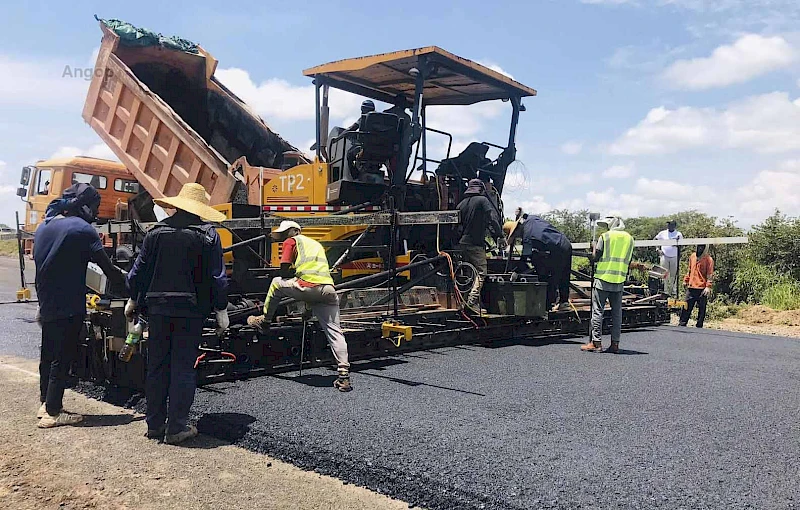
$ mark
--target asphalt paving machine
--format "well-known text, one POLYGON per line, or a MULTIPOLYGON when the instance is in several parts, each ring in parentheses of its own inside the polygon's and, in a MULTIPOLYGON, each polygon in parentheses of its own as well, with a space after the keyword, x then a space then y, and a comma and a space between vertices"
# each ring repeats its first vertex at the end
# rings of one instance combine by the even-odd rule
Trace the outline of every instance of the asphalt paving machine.
MULTIPOLYGON (((512 342, 535 337, 586 334, 589 321, 589 276, 576 271, 571 312, 551 312, 545 304, 546 284, 533 271, 512 283, 509 271, 510 256, 488 244, 489 274, 482 298, 487 312, 471 313, 462 305, 477 271, 462 260, 457 249, 458 205, 471 177, 484 180, 501 219, 503 215, 502 195, 509 166, 516 158, 515 140, 524 98, 536 96, 536 91, 496 71, 433 46, 337 61, 303 71, 314 83, 316 128, 313 159, 302 154, 276 134, 213 75, 217 63, 204 49, 180 39, 181 47, 131 45, 115 24, 101 21, 104 37, 95 72, 83 116, 153 197, 175 194, 183 182, 200 182, 228 219, 217 225, 224 243, 231 285, 229 311, 232 325, 223 337, 216 336, 210 316, 196 365, 200 384, 333 363, 331 353, 317 323, 306 318, 302 303, 283 301, 275 324, 264 334, 246 326, 246 317, 259 312, 271 280, 277 274, 280 246, 270 241, 270 229, 288 217, 302 225, 306 234, 323 241, 342 302, 342 320, 352 360, 394 355, 414 350, 473 343, 512 342), (487 101, 499 101, 508 106, 509 122, 508 137, 501 145, 477 140, 451 155, 453 135, 427 125, 428 107, 465 107, 487 101), (383 110, 366 111, 352 127, 329 126, 331 88, 375 101, 383 110), (448 141, 444 157, 432 158, 428 148, 431 136, 448 141)), ((97 295, 88 300, 87 328, 77 369, 79 377, 142 389, 147 351, 147 332, 129 362, 117 359, 130 326, 123 317, 124 291, 109 289, 100 274, 90 279, 97 295)), ((665 299, 650 294, 646 285, 628 282, 623 316, 624 328, 656 326, 669 320, 665 299)), ((130 221, 99 224, 97 230, 110 237, 125 234, 135 247, 152 223, 152 213, 132 213, 130 221)))

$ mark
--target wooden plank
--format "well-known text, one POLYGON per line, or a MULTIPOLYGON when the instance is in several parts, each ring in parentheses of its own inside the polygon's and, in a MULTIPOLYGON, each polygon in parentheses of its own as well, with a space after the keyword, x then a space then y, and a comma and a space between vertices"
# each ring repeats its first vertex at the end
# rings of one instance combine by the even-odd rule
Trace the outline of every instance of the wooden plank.
POLYGON ((130 140, 134 127, 137 126, 136 122, 140 105, 142 104, 138 98, 134 97, 128 119, 126 122, 126 126, 124 134, 120 144, 122 150, 127 153, 130 140))
POLYGON ((117 47, 120 38, 114 33, 106 28, 100 23, 104 35, 102 39, 101 45, 94 68, 95 72, 91 81, 84 106, 82 116, 85 122, 90 123, 91 118, 99 100, 99 95, 104 78, 107 71, 107 64, 110 56, 117 47), (98 74, 98 70, 104 71, 98 74))
POLYGON ((143 174, 146 174, 145 170, 152 150, 153 145, 159 125, 159 118, 154 115, 151 121, 149 130, 147 134, 148 135, 144 145, 143 152, 139 161, 138 167, 143 174))
POLYGON ((216 186, 224 186, 228 195, 232 192, 236 179, 228 171, 228 164, 222 156, 202 139, 193 129, 180 118, 168 104, 144 86, 118 57, 112 54, 108 61, 108 67, 114 72, 114 76, 125 84, 160 121, 164 123, 166 128, 179 137, 202 162, 216 173, 218 177, 216 186), (224 183, 220 182, 222 178, 224 183))
POLYGON ((203 165, 201 160, 195 157, 193 161, 187 178, 187 182, 196 182, 200 171, 203 165))
POLYGON ((164 190, 168 180, 173 170, 173 166, 178 149, 181 143, 177 136, 173 136, 168 153, 165 159, 161 174, 159 180, 159 189, 164 190))
MULTIPOLYGON (((634 246, 638 248, 643 247, 674 246, 695 246, 701 244, 717 245, 730 244, 745 244, 749 242, 745 235, 740 237, 728 237, 706 238, 689 238, 677 240, 638 240, 634 241, 634 246)), ((585 242, 583 243, 572 243, 573 249, 590 249, 590 243, 585 242)))
POLYGON ((104 124, 106 131, 111 132, 112 125, 123 89, 124 85, 120 80, 116 80, 113 94, 108 104, 109 108, 104 124))

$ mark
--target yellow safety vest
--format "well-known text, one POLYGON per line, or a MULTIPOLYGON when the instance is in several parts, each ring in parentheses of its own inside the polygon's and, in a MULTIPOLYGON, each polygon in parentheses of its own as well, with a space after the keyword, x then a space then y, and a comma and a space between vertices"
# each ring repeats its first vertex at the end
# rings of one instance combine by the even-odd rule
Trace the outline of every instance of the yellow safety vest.
POLYGON ((334 283, 330 274, 330 270, 323 246, 315 240, 303 235, 296 235, 294 239, 296 243, 297 251, 297 256, 295 263, 296 277, 310 283, 319 284, 326 284, 333 285, 334 283))
POLYGON ((622 231, 610 231, 603 234, 601 237, 603 241, 603 251, 602 256, 596 267, 595 273, 595 277, 609 283, 624 283, 628 273, 628 269, 631 261, 634 244, 633 238, 629 233, 622 231))

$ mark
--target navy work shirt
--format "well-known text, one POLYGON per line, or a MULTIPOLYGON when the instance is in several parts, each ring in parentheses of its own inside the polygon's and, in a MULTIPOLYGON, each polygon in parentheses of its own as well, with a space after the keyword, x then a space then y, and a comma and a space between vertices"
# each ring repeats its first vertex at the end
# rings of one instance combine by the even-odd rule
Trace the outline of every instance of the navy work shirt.
POLYGON ((141 305, 147 305, 149 314, 179 317, 205 316, 212 309, 221 310, 227 309, 227 279, 220 237, 214 228, 206 228, 206 234, 201 234, 191 227, 208 226, 199 218, 180 210, 162 222, 163 227, 154 227, 144 238, 140 252, 127 277, 127 284, 131 297, 141 305), (179 301, 185 295, 193 295, 196 302, 187 304, 179 301))
POLYGON ((41 318, 45 323, 73 316, 84 316, 86 312, 86 277, 87 265, 96 253, 104 249, 98 234, 92 226, 84 220, 76 216, 57 216, 40 225, 34 234, 34 257, 36 268, 36 278, 35 285, 39 303, 41 318))
POLYGON ((547 221, 537 216, 529 215, 525 220, 523 224, 523 246, 528 245, 541 251, 564 251, 571 250, 571 244, 568 238, 547 221))

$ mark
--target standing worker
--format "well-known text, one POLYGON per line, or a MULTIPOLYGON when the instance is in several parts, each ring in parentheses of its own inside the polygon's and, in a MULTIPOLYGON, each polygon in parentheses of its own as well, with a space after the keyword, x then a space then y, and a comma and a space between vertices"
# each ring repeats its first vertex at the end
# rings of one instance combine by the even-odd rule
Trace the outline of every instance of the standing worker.
POLYGON ((610 216, 597 222, 599 226, 605 227, 609 230, 602 234, 595 245, 591 260, 597 264, 594 274, 592 297, 591 339, 588 343, 581 346, 582 350, 592 352, 602 352, 601 338, 602 334, 602 325, 606 300, 610 303, 612 314, 611 339, 611 346, 607 352, 618 353, 621 334, 622 316, 622 294, 633 252, 634 240, 630 234, 624 231, 625 225, 621 218, 614 216, 610 216))
POLYGON ((523 214, 522 237, 523 248, 520 271, 527 269, 526 258, 530 259, 534 265, 541 281, 547 281, 547 303, 548 309, 556 303, 556 293, 558 293, 558 307, 556 311, 567 311, 571 309, 569 302, 571 265, 572 261, 572 244, 568 238, 547 221, 535 215, 523 214))
POLYGON ((679 323, 680 326, 686 326, 696 303, 698 307, 698 317, 696 325, 697 328, 703 328, 708 298, 712 290, 713 283, 714 259, 710 256, 708 245, 698 245, 695 253, 692 253, 689 260, 689 270, 687 274, 684 278, 684 283, 687 287, 686 301, 687 307, 682 311, 679 323))
MULTIPOLYGON (((671 245, 660 246, 658 250, 660 257, 660 266, 667 270, 667 274, 665 277, 665 293, 670 297, 675 298, 677 295, 677 280, 679 269, 679 250, 677 246, 671 245)), ((667 222, 667 229, 661 231, 655 236, 654 240, 676 240, 683 239, 682 233, 676 230, 677 224, 676 220, 672 219, 667 222)))
POLYGON ((473 265, 477 270, 477 274, 468 298, 466 305, 474 311, 478 312, 480 308, 480 299, 482 287, 487 273, 487 266, 485 242, 487 234, 487 229, 493 239, 497 239, 501 248, 505 247, 505 241, 496 208, 486 195, 486 189, 483 182, 479 179, 471 179, 465 192, 465 198, 456 206, 459 211, 461 234, 458 247, 463 255, 463 260, 473 265))
POLYGON ((307 303, 323 330, 338 365, 338 377, 334 382, 334 387, 345 393, 352 390, 349 372, 348 347, 340 323, 339 297, 336 292, 323 246, 315 240, 301 234, 301 226, 293 221, 282 221, 278 228, 271 234, 274 240, 282 243, 281 276, 273 278, 263 308, 264 315, 248 317, 247 324, 263 331, 268 329, 282 299, 288 297, 307 303), (292 274, 292 266, 294 266, 294 278, 292 274))
POLYGON ((198 354, 205 319, 214 309, 218 326, 217 334, 221 335, 229 324, 227 312, 227 281, 220 238, 215 228, 202 219, 219 222, 225 219, 225 215, 209 206, 205 189, 198 183, 186 183, 177 196, 153 200, 159 207, 176 210, 175 214, 158 223, 145 235, 141 250, 128 276, 130 296, 124 312, 130 322, 141 305, 141 312, 147 314, 149 327, 147 369, 145 388, 147 405, 146 418, 148 428, 146 437, 176 444, 197 435, 197 428, 188 424, 189 412, 195 396, 196 378, 194 367, 198 354))
POLYGON ((86 273, 89 260, 96 262, 110 280, 121 286, 124 276, 121 270, 112 264, 95 229, 91 225, 98 213, 101 198, 96 188, 80 182, 64 190, 62 198, 54 200, 48 205, 43 223, 37 228, 34 238, 34 256, 36 268, 35 285, 39 303, 37 321, 42 329, 41 355, 39 368, 41 406, 37 414, 40 429, 64 425, 73 425, 82 422, 82 416, 62 411, 63 396, 71 362, 77 354, 78 344, 86 313, 86 273))

